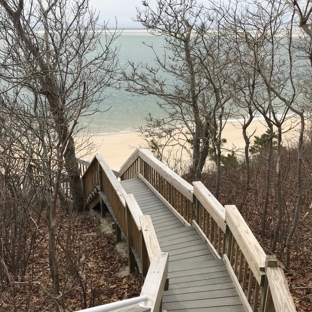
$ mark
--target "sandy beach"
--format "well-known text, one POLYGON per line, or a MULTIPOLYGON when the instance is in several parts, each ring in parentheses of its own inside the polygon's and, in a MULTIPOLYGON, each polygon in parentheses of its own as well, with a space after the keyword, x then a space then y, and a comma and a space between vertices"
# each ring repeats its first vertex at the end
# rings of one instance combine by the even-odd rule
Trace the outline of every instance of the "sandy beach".
MULTIPOLYGON (((131 132, 127 133, 124 133, 88 136, 88 137, 83 136, 77 137, 78 149, 78 155, 91 160, 96 153, 100 153, 108 163, 108 165, 114 169, 119 169, 125 161, 137 147, 146 148, 147 144, 142 136, 137 132, 131 132), (82 148, 79 148, 80 143, 87 140, 88 140, 88 146, 82 146, 86 143, 81 144, 82 148)), ((223 146, 225 155, 227 151, 234 150, 239 155, 244 147, 244 141, 242 133, 242 126, 240 122, 228 122, 223 131, 223 137, 228 141, 223 146)), ((267 129, 263 120, 254 120, 248 129, 248 135, 261 136, 267 129)), ((296 135, 295 127, 297 123, 297 119, 293 118, 288 120, 287 120, 284 127, 285 131, 290 128, 295 128, 284 134, 284 138, 290 142, 296 135)))

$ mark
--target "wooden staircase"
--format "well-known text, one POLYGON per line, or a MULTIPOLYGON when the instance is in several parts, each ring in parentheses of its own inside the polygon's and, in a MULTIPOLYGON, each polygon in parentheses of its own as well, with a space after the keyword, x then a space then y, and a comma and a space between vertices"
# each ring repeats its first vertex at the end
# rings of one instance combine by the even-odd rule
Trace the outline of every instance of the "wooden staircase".
POLYGON ((120 169, 116 176, 99 153, 90 163, 81 160, 82 182, 87 206, 91 208, 100 204, 102 217, 108 210, 115 220, 117 241, 125 237, 128 244, 128 250, 130 273, 138 267, 141 273, 142 287, 141 296, 148 299, 146 304, 137 304, 117 311, 172 311, 275 312, 292 312, 296 311, 283 271, 277 265, 277 259, 266 255, 235 206, 222 206, 204 186, 201 182, 194 182, 190 185, 143 149, 137 149, 120 169))

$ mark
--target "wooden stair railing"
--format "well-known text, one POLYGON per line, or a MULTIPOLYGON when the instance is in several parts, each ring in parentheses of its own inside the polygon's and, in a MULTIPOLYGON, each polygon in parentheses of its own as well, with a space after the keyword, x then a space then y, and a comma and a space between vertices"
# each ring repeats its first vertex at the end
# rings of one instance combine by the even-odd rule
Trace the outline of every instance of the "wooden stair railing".
POLYGON ((218 201, 201 182, 193 182, 193 187, 143 149, 137 149, 128 159, 119 171, 119 176, 123 180, 140 177, 156 194, 160 194, 167 203, 169 209, 173 207, 181 217, 191 223, 217 257, 223 258, 233 282, 247 311, 260 312, 294 312, 296 309, 283 272, 277 265, 276 257, 267 256, 249 228, 245 221, 235 206, 222 206, 218 201))
POLYGON ((127 180, 135 177, 139 177, 157 194, 161 195, 161 199, 165 200, 169 209, 174 209, 173 214, 176 211, 180 214, 176 215, 179 219, 179 215, 180 215, 184 218, 179 220, 189 226, 193 219, 193 187, 182 178, 167 167, 161 162, 144 149, 137 148, 120 169, 119 176, 121 180, 127 180))
MULTIPOLYGON (((131 307, 131 311, 153 311, 157 312, 161 310, 162 296, 167 279, 168 265, 168 253, 161 252, 159 245, 152 223, 150 216, 143 215, 133 195, 126 193, 113 172, 100 154, 97 154, 89 164, 87 168, 83 168, 84 173, 81 177, 85 199, 96 190, 100 198, 101 214, 103 215, 105 209, 109 208, 117 224, 117 238, 120 238, 122 231, 128 243, 129 263, 130 273, 134 271, 138 259, 141 266, 141 279, 143 284, 141 294, 148 297, 147 307, 142 307, 138 305, 131 307)), ((128 308, 119 309, 118 311, 128 311, 128 308)), ((86 166, 85 161, 82 165, 86 166)))
POLYGON ((282 269, 278 268, 276 258, 272 256, 267 256, 236 207, 232 205, 223 207, 201 182, 193 182, 195 203, 195 214, 197 217, 195 223, 207 237, 215 249, 221 254, 243 303, 245 307, 246 311, 263 312, 294 312, 296 309, 291 295, 282 269))

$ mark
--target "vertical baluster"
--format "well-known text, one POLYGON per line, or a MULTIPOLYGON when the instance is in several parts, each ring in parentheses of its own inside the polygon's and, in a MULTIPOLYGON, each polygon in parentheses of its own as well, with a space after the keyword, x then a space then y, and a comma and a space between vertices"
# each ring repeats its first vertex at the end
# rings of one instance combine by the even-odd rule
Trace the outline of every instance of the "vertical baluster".
POLYGON ((254 279, 252 271, 250 269, 250 273, 248 283, 248 287, 247 296, 248 302, 251 302, 251 300, 253 289, 253 285, 254 279))

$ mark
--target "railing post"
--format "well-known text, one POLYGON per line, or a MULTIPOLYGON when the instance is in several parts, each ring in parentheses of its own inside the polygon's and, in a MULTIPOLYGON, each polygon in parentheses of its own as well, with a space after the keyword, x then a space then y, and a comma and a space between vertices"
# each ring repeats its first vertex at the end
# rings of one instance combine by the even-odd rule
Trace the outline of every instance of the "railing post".
POLYGON ((133 246, 133 223, 132 216, 127 203, 126 204, 126 215, 127 233, 128 252, 129 266, 129 268, 130 274, 134 272, 135 271, 135 267, 136 261, 131 247, 133 246))
MULTIPOLYGON (((99 184, 99 188, 100 192, 102 192, 104 191, 103 180, 103 175, 100 164, 98 162, 98 172, 99 184)), ((101 197, 102 196, 99 196, 100 200, 100 205, 101 217, 105 218, 106 216, 107 208, 101 197)))
MULTIPOLYGON (((265 274, 264 283, 264 284, 261 290, 261 301, 260 312, 275 312, 275 309, 268 283, 267 277, 265 274)), ((268 267, 277 267, 277 260, 274 256, 268 255, 266 256, 265 267, 265 272, 268 267)))
POLYGON ((141 281, 142 285, 143 285, 145 277, 146 277, 148 271, 149 263, 148 254, 142 230, 141 230, 140 234, 141 246, 141 260, 142 272, 141 281))
POLYGON ((232 249, 233 235, 228 225, 226 225, 226 235, 225 240, 226 238, 226 244, 225 248, 226 250, 226 254, 232 266, 232 249))
POLYGON ((84 209, 86 209, 86 197, 85 184, 85 180, 83 175, 81 178, 81 183, 83 195, 84 201, 84 209))
POLYGON ((193 195, 193 207, 195 216, 195 220, 198 225, 200 226, 199 223, 200 219, 199 212, 199 202, 195 195, 193 195))

